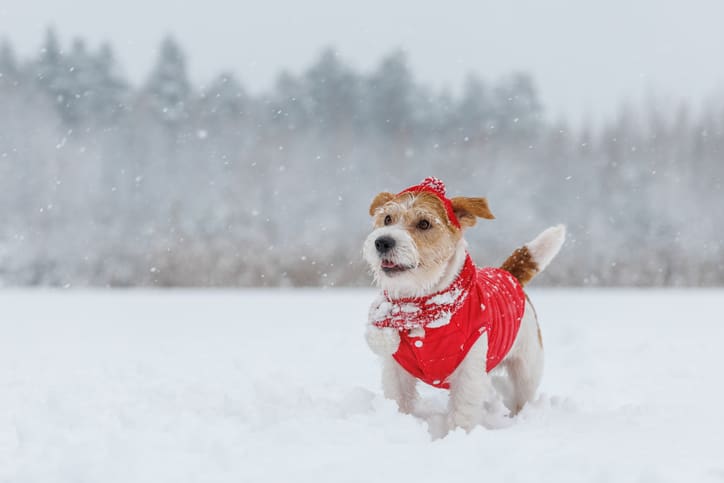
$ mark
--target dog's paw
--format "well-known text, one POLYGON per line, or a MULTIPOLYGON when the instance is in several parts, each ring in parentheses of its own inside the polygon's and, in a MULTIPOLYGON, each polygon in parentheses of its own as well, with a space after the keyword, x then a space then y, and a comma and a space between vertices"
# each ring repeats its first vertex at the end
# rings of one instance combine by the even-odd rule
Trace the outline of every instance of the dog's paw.
POLYGON ((448 431, 453 431, 458 428, 465 430, 468 433, 472 431, 476 426, 480 425, 481 421, 480 414, 466 414, 462 412, 454 411, 447 415, 447 421, 448 431))
POLYGON ((388 356, 394 354, 399 347, 400 339, 399 333, 397 329, 385 327, 386 328, 380 328, 370 325, 367 329, 365 336, 370 349, 376 354, 382 356, 388 356))

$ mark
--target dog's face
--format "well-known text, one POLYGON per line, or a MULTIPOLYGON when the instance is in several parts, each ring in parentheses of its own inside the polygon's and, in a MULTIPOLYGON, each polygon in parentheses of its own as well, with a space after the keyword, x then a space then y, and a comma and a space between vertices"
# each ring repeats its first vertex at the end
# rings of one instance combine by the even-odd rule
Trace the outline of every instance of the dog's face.
POLYGON ((461 243, 463 229, 474 225, 477 217, 492 219, 492 215, 484 198, 457 197, 450 200, 461 227, 455 226, 448 216, 444 204, 437 196, 427 192, 411 193, 396 194, 380 193, 373 200, 369 210, 373 220, 373 230, 365 240, 363 252, 378 285, 383 289, 398 295, 421 295, 427 292, 441 280, 461 243))

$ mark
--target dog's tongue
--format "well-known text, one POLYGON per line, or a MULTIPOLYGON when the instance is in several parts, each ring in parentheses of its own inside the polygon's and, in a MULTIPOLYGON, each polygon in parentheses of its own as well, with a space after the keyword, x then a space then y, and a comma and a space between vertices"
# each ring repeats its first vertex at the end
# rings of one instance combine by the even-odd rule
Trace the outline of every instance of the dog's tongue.
POLYGON ((387 260, 383 260, 381 264, 382 267, 385 268, 395 268, 397 265, 393 262, 387 260))

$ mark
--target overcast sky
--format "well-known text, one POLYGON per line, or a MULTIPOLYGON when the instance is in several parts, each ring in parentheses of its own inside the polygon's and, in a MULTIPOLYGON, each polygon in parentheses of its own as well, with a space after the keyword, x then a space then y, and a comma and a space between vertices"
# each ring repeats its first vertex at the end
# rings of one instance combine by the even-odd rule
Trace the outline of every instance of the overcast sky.
POLYGON ((256 2, 213 0, 198 2, 131 0, 105 2, 98 0, 3 0, 0 4, 0 35, 10 39, 22 55, 37 51, 47 25, 54 24, 64 42, 79 34, 93 43, 110 40, 125 71, 135 82, 143 79, 151 67, 160 39, 170 32, 187 50, 192 78, 199 84, 223 70, 233 70, 252 92, 267 88, 282 67, 297 71, 309 65, 323 46, 334 45, 344 59, 360 69, 371 69, 382 55, 397 47, 407 51, 417 78, 430 84, 458 89, 466 73, 474 70, 484 78, 493 79, 517 69, 534 73, 550 118, 563 114, 578 118, 611 114, 624 98, 639 100, 649 88, 664 102, 672 103, 686 97, 697 104, 724 85, 724 2, 717 0, 610 0, 591 2, 580 0, 417 1, 368 0, 357 2, 312 0, 296 1, 268 0, 256 2))

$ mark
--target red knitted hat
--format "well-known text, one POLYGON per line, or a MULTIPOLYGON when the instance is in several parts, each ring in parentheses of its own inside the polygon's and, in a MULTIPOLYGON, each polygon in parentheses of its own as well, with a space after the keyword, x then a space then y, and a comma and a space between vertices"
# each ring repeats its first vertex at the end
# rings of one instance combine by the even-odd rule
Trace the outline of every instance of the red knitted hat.
POLYGON ((399 194, 408 193, 414 193, 427 192, 432 194, 439 198, 445 207, 449 219, 456 227, 460 228, 461 226, 454 212, 451 201, 446 196, 446 190, 445 185, 442 180, 434 177, 426 177, 420 184, 412 186, 400 192, 399 194))

